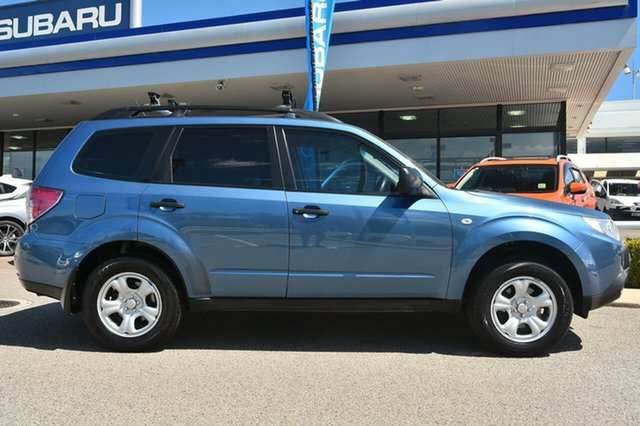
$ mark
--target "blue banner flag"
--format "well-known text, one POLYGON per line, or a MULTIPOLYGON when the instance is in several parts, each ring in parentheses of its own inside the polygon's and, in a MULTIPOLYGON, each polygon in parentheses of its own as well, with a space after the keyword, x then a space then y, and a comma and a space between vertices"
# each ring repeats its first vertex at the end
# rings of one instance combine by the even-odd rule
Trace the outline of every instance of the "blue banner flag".
POLYGON ((308 91, 304 107, 304 109, 312 111, 318 111, 319 107, 326 66, 335 4, 335 0, 306 0, 306 6, 307 49, 308 63, 308 74, 309 78, 308 91))

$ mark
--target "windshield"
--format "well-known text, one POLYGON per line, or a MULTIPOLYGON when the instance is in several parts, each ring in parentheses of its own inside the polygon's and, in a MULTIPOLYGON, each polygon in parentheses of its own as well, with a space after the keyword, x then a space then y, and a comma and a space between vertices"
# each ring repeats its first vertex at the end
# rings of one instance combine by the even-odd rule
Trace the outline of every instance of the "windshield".
POLYGON ((614 196, 638 196, 638 184, 632 183, 609 183, 609 195, 614 196))
POLYGON ((557 176, 558 170, 556 166, 550 165, 506 165, 504 166, 488 166, 476 167, 466 174, 460 182, 456 185, 456 189, 467 190, 482 190, 506 193, 538 193, 553 192, 557 190, 557 176))

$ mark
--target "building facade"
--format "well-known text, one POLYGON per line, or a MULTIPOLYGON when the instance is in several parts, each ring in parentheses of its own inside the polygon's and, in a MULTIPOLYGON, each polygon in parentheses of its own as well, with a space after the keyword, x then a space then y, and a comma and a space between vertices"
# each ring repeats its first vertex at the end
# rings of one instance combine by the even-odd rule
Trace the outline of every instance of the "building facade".
MULTIPOLYGON (((372 131, 404 150, 446 181, 451 181, 475 161, 489 155, 518 156, 545 156, 568 152, 567 141, 583 139, 594 116, 636 45, 637 0, 362 0, 337 3, 320 110, 372 131)), ((146 103, 148 91, 191 104, 211 104, 273 106, 279 103, 282 89, 291 89, 300 96, 307 92, 304 8, 274 10, 157 26, 140 27, 141 2, 61 0, 38 2, 39 12, 25 9, 33 2, 0 9, 0 130, 3 142, 3 172, 33 178, 70 128, 110 108, 146 103), (127 22, 126 28, 102 25, 127 22), (75 7, 67 20, 64 7, 75 7)))

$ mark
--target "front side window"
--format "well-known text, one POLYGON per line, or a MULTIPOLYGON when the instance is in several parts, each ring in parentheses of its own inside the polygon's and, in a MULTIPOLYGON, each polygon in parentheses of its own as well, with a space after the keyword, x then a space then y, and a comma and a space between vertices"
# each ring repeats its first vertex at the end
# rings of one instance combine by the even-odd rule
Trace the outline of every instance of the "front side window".
POLYGON ((171 168, 172 182, 180 184, 256 188, 273 188, 274 185, 267 128, 242 128, 221 127, 217 128, 184 128, 171 157, 171 168))
POLYGON ((470 171, 456 187, 457 189, 466 190, 483 190, 495 192, 510 193, 539 193, 552 192, 557 190, 557 169, 555 166, 533 165, 511 165, 507 166, 489 166, 477 167, 470 171))
POLYGON ((293 129, 286 131, 286 138, 297 190, 320 192, 374 194, 390 194, 395 191, 398 181, 399 168, 389 159, 367 146, 360 140, 344 134, 313 132, 293 129))

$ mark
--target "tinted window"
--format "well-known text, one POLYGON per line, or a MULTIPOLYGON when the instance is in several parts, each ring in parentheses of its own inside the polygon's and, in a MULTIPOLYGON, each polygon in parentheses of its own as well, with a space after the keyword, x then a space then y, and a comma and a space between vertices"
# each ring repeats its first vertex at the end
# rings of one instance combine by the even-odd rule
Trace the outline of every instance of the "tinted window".
POLYGON ((398 167, 382 155, 368 147, 361 141, 350 136, 336 133, 328 133, 310 132, 298 130, 287 130, 286 135, 288 148, 291 158, 296 186, 300 190, 343 193, 351 193, 390 194, 395 190, 398 180, 398 167))
POLYGON ((74 162, 73 169, 79 173, 94 176, 120 180, 141 181, 148 181, 158 160, 171 129, 167 127, 159 128, 144 128, 123 129, 97 132, 87 141, 74 162))
POLYGON ((477 167, 465 176, 465 178, 458 184, 457 189, 468 190, 483 190, 507 193, 536 193, 551 192, 556 190, 557 174, 557 168, 554 166, 532 165, 511 165, 513 166, 477 167))
POLYGON ((12 192, 16 190, 16 187, 8 184, 1 183, 0 186, 0 194, 7 194, 12 192))
POLYGON ((632 183, 609 183, 609 196, 639 196, 638 184, 632 183))
POLYGON ((254 188, 273 188, 272 168, 270 159, 268 134, 266 128, 228 128, 184 128, 171 159, 173 183, 254 188))

